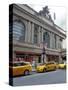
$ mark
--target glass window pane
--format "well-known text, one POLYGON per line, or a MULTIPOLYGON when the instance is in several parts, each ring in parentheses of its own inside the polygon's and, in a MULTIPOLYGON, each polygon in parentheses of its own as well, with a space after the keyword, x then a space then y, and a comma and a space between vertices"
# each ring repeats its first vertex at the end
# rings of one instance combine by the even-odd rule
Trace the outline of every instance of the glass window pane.
POLYGON ((34 25, 34 43, 38 43, 38 27, 39 29, 38 25, 34 25))
POLYGON ((46 43, 47 43, 47 47, 49 48, 50 46, 50 37, 48 33, 49 32, 45 32, 43 35, 43 42, 46 43))
POLYGON ((25 27, 23 23, 19 22, 15 21, 17 22, 13 22, 13 39, 21 41, 21 40, 24 41, 25 39, 25 27))

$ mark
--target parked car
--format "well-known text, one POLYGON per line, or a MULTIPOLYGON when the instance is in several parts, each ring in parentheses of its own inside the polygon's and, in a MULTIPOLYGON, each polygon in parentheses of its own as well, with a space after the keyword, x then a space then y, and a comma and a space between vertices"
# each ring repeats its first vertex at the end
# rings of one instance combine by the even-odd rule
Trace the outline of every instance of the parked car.
POLYGON ((62 63, 58 64, 59 69, 66 69, 66 64, 65 63, 62 63))
POLYGON ((36 71, 39 72, 43 72, 52 70, 56 70, 57 69, 56 64, 55 62, 47 62, 49 63, 42 64, 36 67, 36 71))
POLYGON ((32 70, 32 67, 30 63, 24 62, 13 62, 15 63, 10 63, 9 70, 10 77, 11 76, 24 75, 29 75, 32 70))

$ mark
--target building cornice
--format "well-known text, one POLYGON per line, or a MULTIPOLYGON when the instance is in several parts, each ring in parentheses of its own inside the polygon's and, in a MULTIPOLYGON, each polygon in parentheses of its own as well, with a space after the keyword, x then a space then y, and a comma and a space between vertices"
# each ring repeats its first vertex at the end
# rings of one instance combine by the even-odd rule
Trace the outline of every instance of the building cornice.
MULTIPOLYGON (((28 43, 24 42, 25 43, 18 42, 14 40, 13 42, 13 46, 24 47, 25 49, 25 47, 34 49, 41 50, 44 48, 42 47, 38 46, 31 43, 28 43)), ((47 52, 48 51, 59 52, 62 50, 58 49, 45 48, 47 52)))
MULTIPOLYGON (((42 20, 42 18, 36 15, 34 15, 24 9, 19 6, 15 4, 14 3, 14 7, 22 12, 23 12, 29 16, 43 24, 44 24, 53 29, 53 31, 57 32, 61 34, 65 37, 66 37, 65 31, 64 31, 56 25, 53 23, 49 21, 46 21, 42 20), (48 22, 48 23, 47 24, 47 22, 48 22)), ((46 18, 46 20, 47 20, 47 19, 46 18)))

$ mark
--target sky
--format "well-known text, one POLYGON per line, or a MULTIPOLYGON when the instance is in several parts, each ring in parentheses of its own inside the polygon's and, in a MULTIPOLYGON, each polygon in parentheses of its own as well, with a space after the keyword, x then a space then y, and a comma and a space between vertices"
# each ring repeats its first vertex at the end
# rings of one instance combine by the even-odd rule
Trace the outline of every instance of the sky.
MULTIPOLYGON (((48 5, 50 13, 52 17, 52 18, 54 21, 54 23, 61 27, 62 29, 66 30, 66 8, 63 6, 59 6, 55 5, 57 6, 53 5, 48 5), (56 19, 54 20, 54 13, 55 13, 56 19)), ((31 7, 38 12, 43 9, 44 6, 45 8, 46 4, 29 4, 30 8, 31 7)))

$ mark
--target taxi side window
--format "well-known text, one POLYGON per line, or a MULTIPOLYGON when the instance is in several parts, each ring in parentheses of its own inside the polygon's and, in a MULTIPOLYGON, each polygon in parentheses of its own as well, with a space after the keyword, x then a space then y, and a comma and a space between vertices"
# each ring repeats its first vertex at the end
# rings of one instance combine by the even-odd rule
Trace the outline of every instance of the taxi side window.
POLYGON ((50 65, 50 63, 45 64, 48 65, 50 65))
POLYGON ((14 66, 21 66, 28 65, 26 63, 15 63, 14 66))
POLYGON ((13 66, 18 66, 18 64, 16 63, 14 63, 13 66))
POLYGON ((55 63, 50 62, 45 65, 50 65, 55 63))
POLYGON ((26 63, 21 63, 22 66, 27 65, 26 63))

